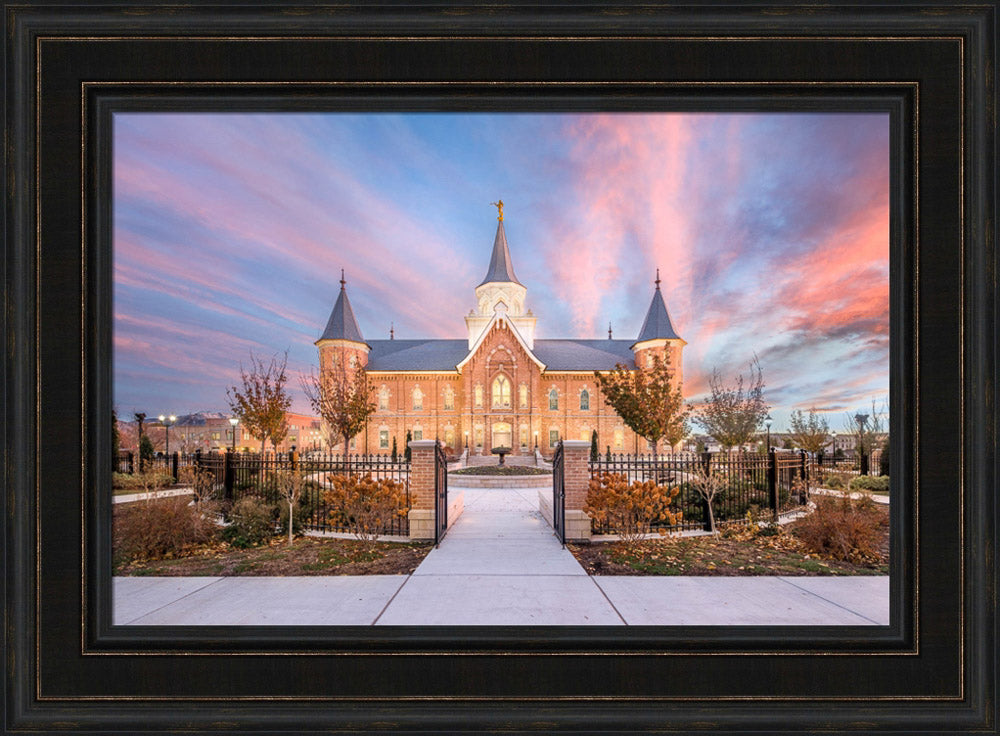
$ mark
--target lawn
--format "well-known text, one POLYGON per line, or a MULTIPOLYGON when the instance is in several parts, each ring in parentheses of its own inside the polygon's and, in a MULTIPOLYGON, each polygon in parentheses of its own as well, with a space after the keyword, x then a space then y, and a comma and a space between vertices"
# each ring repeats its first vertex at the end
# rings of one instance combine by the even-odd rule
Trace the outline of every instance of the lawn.
POLYGON ((642 541, 629 551, 622 542, 600 542, 589 544, 567 544, 568 548, 590 575, 667 575, 712 576, 883 575, 888 574, 888 515, 886 509, 878 509, 884 516, 883 532, 878 559, 861 564, 835 560, 809 551, 795 533, 795 522, 785 527, 769 528, 755 533, 750 527, 734 525, 714 536, 670 537, 642 541))

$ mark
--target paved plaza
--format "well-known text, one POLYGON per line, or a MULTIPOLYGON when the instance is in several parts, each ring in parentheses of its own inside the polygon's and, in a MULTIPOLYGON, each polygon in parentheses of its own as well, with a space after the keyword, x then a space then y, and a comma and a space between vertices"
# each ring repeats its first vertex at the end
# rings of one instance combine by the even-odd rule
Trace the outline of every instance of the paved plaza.
POLYGON ((465 495, 464 511, 443 540, 411 575, 296 577, 114 577, 114 623, 121 625, 763 625, 888 625, 888 576, 816 577, 703 577, 589 576, 568 550, 564 550, 537 509, 537 489, 461 489, 465 495))

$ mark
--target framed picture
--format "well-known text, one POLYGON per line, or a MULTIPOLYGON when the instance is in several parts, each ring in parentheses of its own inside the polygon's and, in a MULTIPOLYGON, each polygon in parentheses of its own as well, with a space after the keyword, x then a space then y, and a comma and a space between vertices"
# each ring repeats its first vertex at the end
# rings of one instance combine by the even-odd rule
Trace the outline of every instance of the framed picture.
MULTIPOLYGON (((996 729, 995 630, 995 214, 995 4, 946 8, 790 5, 778 9, 615 5, 612 9, 523 6, 167 6, 156 3, 58 6, 5 4, 7 84, 6 463, 6 731, 275 731, 696 731, 988 731, 996 729), (369 128, 375 116, 428 115, 443 117, 668 116, 842 116, 844 139, 858 139, 850 120, 879 119, 886 180, 888 315, 888 427, 892 440, 888 617, 876 625, 644 623, 622 626, 512 625, 503 618, 424 625, 321 625, 312 619, 238 625, 232 616, 193 625, 116 619, 112 550, 112 407, 123 382, 111 359, 124 328, 112 298, 123 283, 123 254, 119 216, 179 243, 187 226, 159 219, 144 203, 117 199, 124 158, 144 141, 198 140, 201 152, 213 150, 209 121, 350 116, 369 128)), ((584 445, 581 427, 525 426, 500 415, 519 395, 502 381, 485 389, 500 418, 469 430, 484 449, 566 439, 584 445)), ((176 250, 204 290, 225 282, 216 253, 176 250)), ((529 329, 512 286, 489 314, 467 317, 529 329)), ((485 283, 516 283, 504 247, 495 246, 485 283)), ((591 171, 620 196, 634 181, 613 182, 611 153, 591 171)), ((142 176, 151 192, 170 188, 170 164, 142 176)), ((170 321, 153 296, 138 317, 170 321)), ((341 322, 324 340, 352 339, 342 303, 341 322)), ((272 160, 295 170, 281 149, 288 139, 275 135, 272 160)), ((407 388, 412 411, 438 395, 407 388)), ((784 131, 766 142, 778 152, 796 145, 784 131)), ((244 228, 259 234, 271 221, 265 211, 244 228)), ((573 400, 588 411, 592 397, 574 384, 573 400)), ((187 211, 217 199, 191 191, 187 211)), ((733 146, 762 145, 763 136, 734 136, 733 146)), ((410 428, 415 452, 431 437, 410 428)), ((356 145, 360 167, 375 154, 356 145)), ((387 259, 414 257, 403 245, 387 259)))

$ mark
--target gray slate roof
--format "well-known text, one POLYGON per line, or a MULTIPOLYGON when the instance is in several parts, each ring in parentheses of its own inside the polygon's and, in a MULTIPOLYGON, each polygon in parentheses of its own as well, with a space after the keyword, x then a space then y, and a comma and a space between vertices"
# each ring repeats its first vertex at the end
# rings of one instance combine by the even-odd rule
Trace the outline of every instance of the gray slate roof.
POLYGON ((680 339, 673 327, 670 319, 657 280, 657 285, 650 306, 636 342, 654 339, 680 339))
POLYGON ((489 267, 486 276, 479 286, 491 282, 512 282, 520 284, 514 273, 511 259, 502 220, 498 224, 489 267))
POLYGON ((341 289, 325 329, 319 340, 332 339, 348 340, 361 343, 365 342, 353 312, 342 281, 341 289))
MULTIPOLYGON (((468 341, 464 339, 428 339, 424 340, 371 340, 367 370, 372 371, 397 371, 404 372, 409 370, 442 371, 451 371, 468 355, 468 341)), ((635 367, 629 340, 598 340, 548 339, 535 341, 534 355, 544 363, 549 371, 570 370, 609 370, 614 368, 616 363, 622 362, 631 368, 635 367)))

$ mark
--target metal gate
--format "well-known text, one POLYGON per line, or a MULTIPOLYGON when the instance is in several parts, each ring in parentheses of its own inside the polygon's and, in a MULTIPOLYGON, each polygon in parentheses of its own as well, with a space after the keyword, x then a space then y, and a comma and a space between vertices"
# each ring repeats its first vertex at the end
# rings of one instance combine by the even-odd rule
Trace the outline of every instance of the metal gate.
POLYGON ((562 441, 560 441, 552 460, 553 480, 552 522, 555 533, 561 544, 565 547, 565 487, 564 464, 564 453, 562 441))
POLYGON ((435 496, 436 500, 435 507, 435 546, 444 538, 448 528, 447 515, 448 506, 447 489, 447 462, 443 447, 439 440, 435 446, 435 496))

